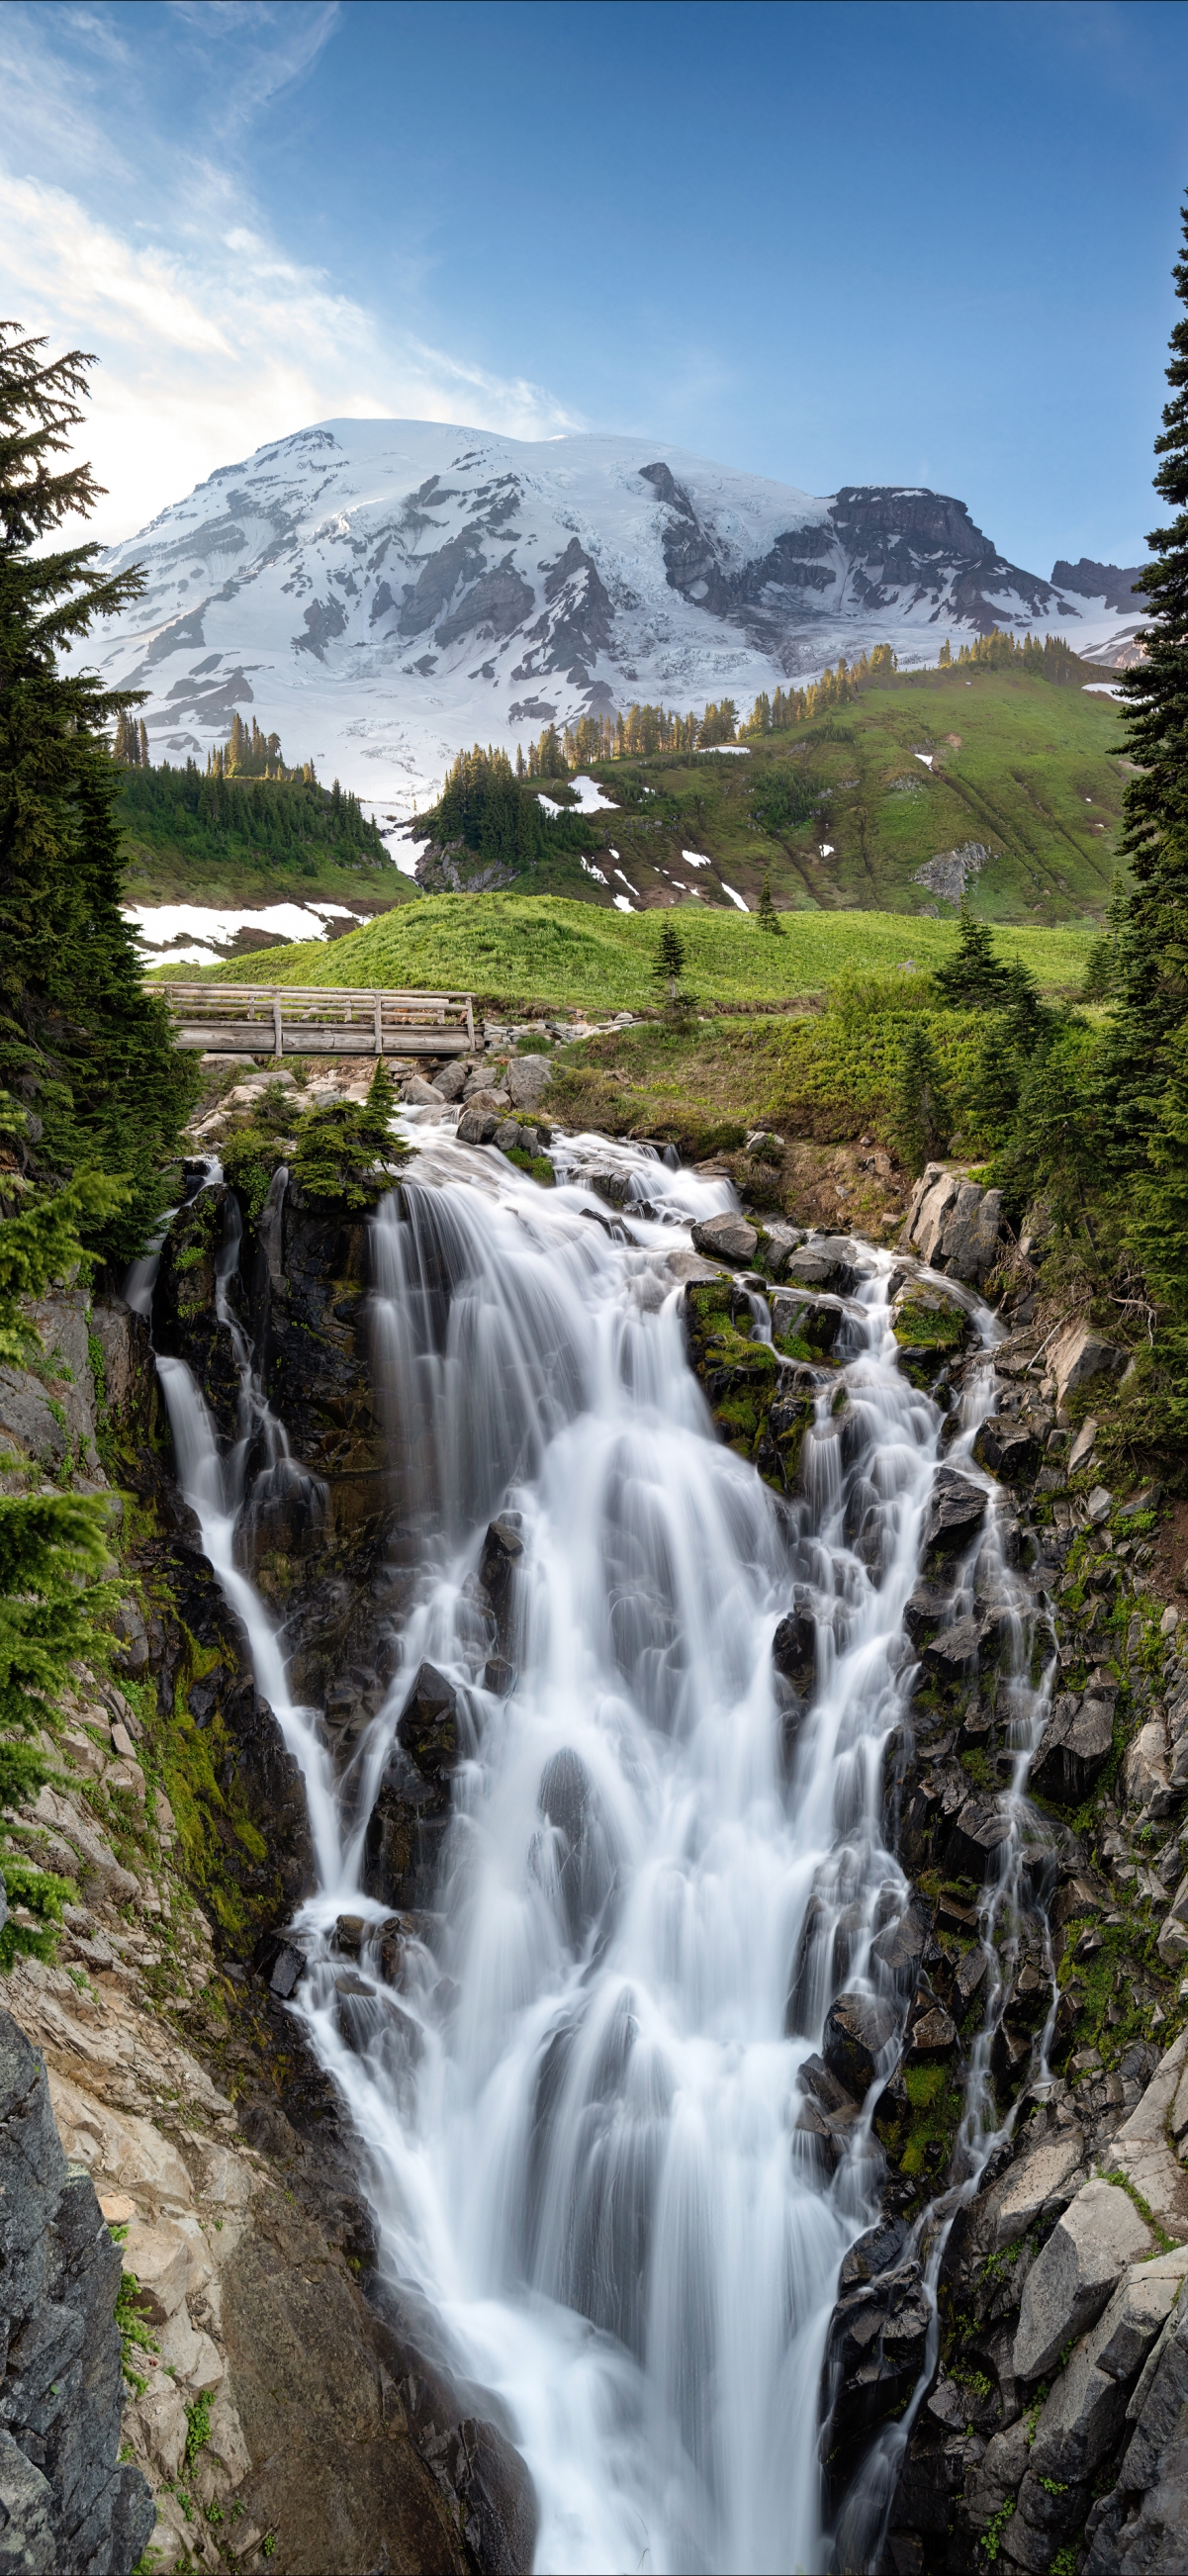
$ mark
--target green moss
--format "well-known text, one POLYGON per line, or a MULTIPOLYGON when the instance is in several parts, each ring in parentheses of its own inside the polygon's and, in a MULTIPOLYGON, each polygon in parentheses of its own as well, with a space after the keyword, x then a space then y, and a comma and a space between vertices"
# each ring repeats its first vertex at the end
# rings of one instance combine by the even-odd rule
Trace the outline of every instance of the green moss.
POLYGON ((933 1307, 908 1300, 897 1309, 893 1324, 894 1339, 901 1348, 916 1346, 946 1352, 961 1347, 968 1330, 968 1319, 963 1309, 948 1301, 943 1306, 933 1307))

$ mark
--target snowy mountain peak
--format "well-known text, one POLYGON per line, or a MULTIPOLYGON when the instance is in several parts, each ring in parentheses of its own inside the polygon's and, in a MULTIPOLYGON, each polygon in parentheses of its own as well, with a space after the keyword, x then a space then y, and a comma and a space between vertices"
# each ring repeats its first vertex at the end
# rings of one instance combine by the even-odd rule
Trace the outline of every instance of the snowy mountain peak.
POLYGON ((430 798, 456 748, 477 738, 514 746, 547 724, 648 699, 686 710, 727 693, 746 706, 757 693, 889 640, 904 662, 933 662, 940 645, 1000 626, 1062 625, 1086 648, 1113 636, 1118 610, 1010 566, 957 500, 912 486, 846 486, 825 499, 708 461, 673 446, 592 433, 527 443, 445 423, 331 420, 300 431, 218 471, 106 558, 113 567, 140 561, 149 578, 143 599, 92 637, 89 654, 111 683, 145 689, 153 755, 180 761, 225 738, 232 713, 250 708, 293 758, 310 757, 378 807, 405 814, 430 798))

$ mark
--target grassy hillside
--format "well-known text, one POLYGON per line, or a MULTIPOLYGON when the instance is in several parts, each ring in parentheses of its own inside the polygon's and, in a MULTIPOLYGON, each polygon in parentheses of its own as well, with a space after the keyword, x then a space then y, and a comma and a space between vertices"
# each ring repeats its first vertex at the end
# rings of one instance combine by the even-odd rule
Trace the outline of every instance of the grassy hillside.
MULTIPOLYGON (((332 944, 304 943, 207 971, 224 980, 335 985, 467 989, 498 1010, 539 1004, 602 1012, 655 1006, 656 990, 651 971, 659 931, 654 917, 620 914, 568 899, 509 894, 423 896, 332 944)), ((912 961, 924 970, 938 964, 954 947, 950 923, 873 911, 805 911, 784 917, 783 937, 775 938, 735 911, 686 904, 678 922, 686 953, 685 982, 703 1006, 776 1006, 819 993, 839 975, 884 973, 912 961)), ((1020 926, 999 940, 1003 957, 1020 956, 1050 994, 1078 991, 1093 931, 1086 927, 1045 930, 1020 926)))
MULTIPOLYGON (((779 908, 834 911, 858 907, 916 915, 928 904, 950 917, 954 906, 915 878, 915 870, 938 855, 973 841, 992 854, 974 884, 974 908, 988 920, 1053 925, 1100 917, 1109 894, 1124 783, 1118 707, 1109 699, 1018 673, 974 668, 890 677, 828 719, 755 740, 747 751, 640 758, 598 766, 594 773, 619 810, 589 818, 589 855, 609 879, 605 891, 589 880, 587 897, 608 908, 626 880, 635 900, 649 906, 687 899, 728 904, 727 883, 753 908, 766 873, 779 908), (684 848, 709 857, 712 869, 694 870, 681 858, 684 848)), ((574 861, 533 872, 533 891, 571 892, 574 861)))
POLYGON ((412 898, 416 886, 393 867, 375 825, 363 816, 355 798, 304 780, 282 781, 209 778, 192 764, 128 770, 119 804, 126 856, 125 895, 133 903, 182 901, 248 907, 320 896, 375 907, 412 898))

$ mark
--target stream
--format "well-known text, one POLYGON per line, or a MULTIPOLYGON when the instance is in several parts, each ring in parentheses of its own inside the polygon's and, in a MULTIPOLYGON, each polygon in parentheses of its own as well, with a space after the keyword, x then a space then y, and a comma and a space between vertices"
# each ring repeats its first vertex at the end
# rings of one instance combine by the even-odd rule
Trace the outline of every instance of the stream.
MULTIPOLYGON (((261 1392, 229 1291, 238 1259, 237 1220, 224 1240, 216 1302, 240 1367, 240 1440, 224 1455, 187 1364, 159 1358, 182 1486, 306 1788, 320 1885, 296 1919, 310 1962, 292 2005, 350 2110, 387 2276, 433 2308, 454 2366, 496 2395, 537 2487, 542 2571, 792 2571, 873 2564, 912 2414, 929 2385, 936 2325, 912 2406, 878 2437, 836 2508, 821 2473, 819 2391, 842 2260, 879 2217, 885 2168, 873 2108, 901 2053, 897 2028, 836 2163, 807 2122, 800 2081, 838 1991, 896 2001, 896 1984, 873 1946, 907 1909, 912 1887, 884 1838, 887 1772, 908 1742, 915 1655, 903 1625, 938 1465, 958 1468, 990 1497, 984 1528, 956 1569, 953 1618, 993 1599, 1006 1634, 998 1707, 1013 1751, 1007 1834, 983 1905, 984 2031, 971 2047, 957 2159, 912 2238, 925 2299, 932 2298, 947 2226, 1002 2138, 989 2072, 1019 1890, 1027 1767, 1043 1724, 1050 1675, 1032 1685, 1033 1585, 1007 1563, 1001 1489, 972 1462, 972 1442, 994 1399, 994 1316, 971 1299, 984 1362, 967 1369, 957 1426, 901 1373, 889 1312, 894 1255, 858 1244, 835 1363, 821 1369, 797 1499, 784 1502, 719 1439, 685 1352, 681 1286, 669 1256, 689 1251, 691 1223, 735 1204, 728 1184, 669 1169, 646 1149, 556 1137, 553 1191, 408 1112, 399 1122, 416 1155, 373 1221, 373 1346, 413 1582, 388 1696, 345 1765, 332 1761, 321 1713, 290 1698, 282 1633, 244 1570, 244 1529, 268 1479, 303 1477, 261 1392), (385 1906, 365 1892, 367 1828, 411 1684, 425 1661, 456 1688, 463 1741, 432 1909, 405 1943, 399 1993, 380 1969, 385 1906), (815 1628, 815 1685, 799 1703, 772 1664, 772 1636, 795 1600, 815 1628), (476 1573, 492 1516, 511 1534, 515 1570, 498 1655, 476 1573), (627 1175, 623 1225, 582 1178, 595 1159, 627 1175), (348 1966, 333 1929, 344 1914, 363 1919, 362 1947, 348 1966)), ((1032 2086, 1045 2076, 1047 2030, 1036 2041, 1032 2086)), ((754 1330, 769 1336, 768 1304, 755 1291, 754 1330)))

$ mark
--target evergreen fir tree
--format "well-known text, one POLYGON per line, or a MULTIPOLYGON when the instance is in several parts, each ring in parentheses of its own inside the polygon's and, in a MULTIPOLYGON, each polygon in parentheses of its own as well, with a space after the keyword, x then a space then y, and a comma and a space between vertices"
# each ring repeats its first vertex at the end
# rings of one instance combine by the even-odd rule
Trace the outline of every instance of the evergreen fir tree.
POLYGON ((149 749, 149 743, 146 723, 142 718, 139 723, 139 754, 140 766, 146 768, 150 766, 149 749))
POLYGON ((671 914, 666 913, 662 923, 660 936, 652 966, 653 979, 660 985, 667 988, 669 1003, 675 1006, 679 998, 679 985, 684 966, 684 947, 671 914))
POLYGON ((1128 923, 1129 899, 1123 877, 1115 873, 1107 907, 1105 932, 1092 946, 1087 957, 1081 997, 1086 1000, 1105 1000, 1114 996, 1119 990, 1121 945, 1128 923))
POLYGON ((772 900, 769 874, 765 874, 757 916, 759 928, 775 936, 783 936, 782 925, 772 900))
POLYGON ((99 1225, 104 1251, 122 1261, 138 1251, 163 1202, 162 1163, 172 1151, 197 1086, 197 1065, 175 1049, 165 1004, 143 988, 141 963, 123 914, 117 805, 122 782, 108 750, 107 728, 135 701, 135 693, 105 691, 86 670, 59 671, 57 651, 140 594, 140 572, 102 573, 95 543, 61 550, 50 543, 65 518, 92 510, 99 489, 88 465, 61 463, 79 421, 89 359, 77 350, 43 364, 44 341, 20 338, 15 325, 0 323, 0 1078, 43 1122, 34 1160, 58 1176, 96 1166, 131 1179, 120 1213, 99 1225))
MULTIPOLYGON (((1127 784, 1122 849, 1129 858, 1133 884, 1125 930, 1119 942, 1119 1027, 1113 1058, 1123 1127, 1140 1146, 1153 1118, 1152 1091, 1160 1050, 1188 1015, 1188 309, 1172 331, 1167 375, 1171 397, 1164 410, 1154 485, 1173 515, 1148 537, 1154 560, 1143 569, 1141 585, 1152 611, 1143 635, 1145 658, 1119 679, 1128 707, 1126 751, 1138 768, 1127 784)), ((1177 298, 1188 308, 1188 203, 1183 210, 1184 256, 1173 269, 1177 298)))
POLYGON ((952 1125, 952 1111, 948 1091, 932 1039, 921 1018, 912 1020, 902 1047, 892 1113, 893 1134, 900 1158, 908 1168, 919 1174, 929 1160, 945 1153, 952 1125))
POLYGON ((967 898, 961 905, 956 951, 948 962, 934 970, 934 981, 945 1002, 951 1007, 982 1008, 1001 1006, 1013 994, 1014 970, 996 959, 990 928, 976 919, 967 898))

